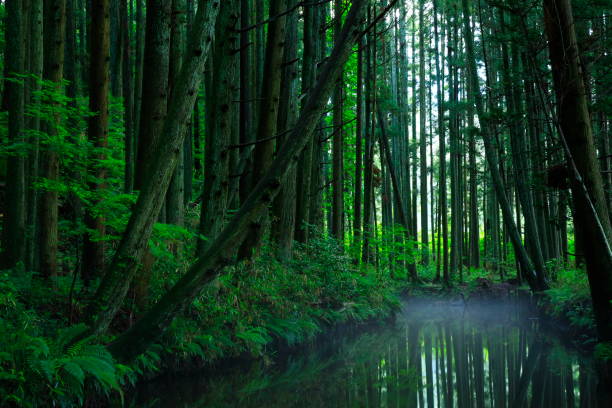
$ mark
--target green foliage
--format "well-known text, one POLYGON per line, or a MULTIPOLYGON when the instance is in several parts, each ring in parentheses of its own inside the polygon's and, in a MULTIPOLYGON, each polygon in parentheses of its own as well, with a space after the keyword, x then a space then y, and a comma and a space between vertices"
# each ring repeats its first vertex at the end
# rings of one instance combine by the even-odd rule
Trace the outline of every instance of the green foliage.
POLYGON ((612 342, 601 342, 596 345, 595 350, 595 357, 600 360, 606 362, 612 361, 612 342))
POLYGON ((114 393, 123 399, 122 388, 131 369, 115 363, 105 347, 95 343, 91 337, 84 336, 85 325, 70 326, 54 331, 52 335, 45 335, 40 323, 41 320, 35 311, 26 307, 20 299, 21 295, 17 285, 5 272, 0 278, 0 317, 0 405, 5 406, 31 407, 42 406, 74 406, 83 404, 88 394, 106 395, 108 397, 114 393))
MULTIPOLYGON (((360 321, 389 313, 398 305, 397 284, 386 275, 356 267, 334 239, 324 236, 317 236, 306 245, 298 245, 293 260, 285 262, 278 261, 274 255, 276 249, 264 246, 260 255, 252 261, 239 264, 210 285, 194 302, 183 317, 174 320, 154 355, 140 356, 135 372, 155 371, 158 365, 175 364, 177 358, 208 362, 219 358, 244 354, 255 356, 266 356, 276 342, 293 345, 308 339, 322 330, 322 325, 351 320, 360 321)), ((176 270, 157 270, 172 282, 178 275, 176 270)), ((165 267, 177 267, 180 274, 180 258, 165 264, 165 267)), ((156 286, 152 288, 154 296, 161 296, 164 286, 156 286)), ((163 282, 156 278, 152 282, 163 282)))
POLYGON ((552 315, 561 318, 567 318, 572 326, 581 329, 586 329, 593 330, 595 326, 587 277, 584 271, 573 269, 565 269, 558 272, 556 280, 552 283, 552 287, 546 292, 546 296, 545 303, 552 315))

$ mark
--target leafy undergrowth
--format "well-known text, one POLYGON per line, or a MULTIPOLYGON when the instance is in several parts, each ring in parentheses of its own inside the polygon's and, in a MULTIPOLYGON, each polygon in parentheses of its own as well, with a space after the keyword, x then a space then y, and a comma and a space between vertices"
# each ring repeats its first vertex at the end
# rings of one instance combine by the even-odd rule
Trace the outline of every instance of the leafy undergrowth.
POLYGON ((292 261, 281 263, 273 256, 270 248, 264 248, 262 254, 251 263, 244 263, 234 268, 203 292, 181 318, 175 320, 152 358, 172 366, 187 361, 197 364, 209 362, 219 358, 242 355, 265 356, 273 352, 277 343, 292 345, 305 341, 323 330, 325 325, 351 321, 357 322, 388 315, 399 305, 398 294, 400 283, 391 279, 387 274, 377 272, 373 269, 359 269, 353 265, 350 258, 343 254, 332 239, 320 238, 310 242, 307 247, 299 247, 292 261))
POLYGON ((595 324, 593 313, 587 276, 584 271, 573 269, 565 269, 559 271, 555 280, 551 282, 551 288, 544 293, 544 297, 541 301, 541 305, 548 314, 556 318, 567 321, 574 331, 580 334, 582 342, 589 342, 593 341, 595 329, 595 324))
MULTIPOLYGON (((118 364, 101 344, 88 337, 83 337, 85 326, 69 324, 79 313, 87 289, 77 287, 73 300, 69 301, 73 292, 70 279, 58 280, 56 289, 26 274, 9 271, 0 274, 0 406, 38 407, 55 406, 99 406, 109 398, 121 404, 124 390, 140 378, 167 370, 202 365, 224 358, 238 356, 269 357, 279 344, 295 345, 312 337, 323 330, 325 325, 349 321, 361 321, 390 314, 400 304, 397 296, 401 282, 392 279, 388 273, 355 266, 331 238, 319 238, 297 249, 293 260, 283 263, 275 259, 272 248, 263 248, 256 260, 237 265, 207 288, 180 317, 175 320, 161 341, 139 357, 129 366, 118 364)), ((174 264, 160 262, 155 272, 151 294, 154 301, 183 272, 174 264)))

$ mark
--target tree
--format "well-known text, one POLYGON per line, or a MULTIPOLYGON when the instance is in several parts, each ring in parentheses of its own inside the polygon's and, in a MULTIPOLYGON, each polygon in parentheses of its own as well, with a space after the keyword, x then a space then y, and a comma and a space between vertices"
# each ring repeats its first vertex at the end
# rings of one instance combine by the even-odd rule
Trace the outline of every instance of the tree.
MULTIPOLYGON (((24 90, 23 79, 19 77, 25 73, 25 44, 23 6, 22 0, 6 0, 6 36, 9 40, 5 52, 7 78, 4 102, 7 106, 9 124, 8 135, 11 142, 18 145, 24 141, 24 90)), ((7 206, 3 228, 2 242, 3 268, 13 268, 19 263, 24 263, 26 259, 26 188, 25 155, 17 150, 9 158, 7 165, 7 178, 8 182, 6 196, 7 206)))
POLYGON ((312 90, 295 126, 261 180, 257 184, 246 201, 219 235, 178 283, 129 330, 112 344, 110 348, 114 355, 122 359, 132 358, 154 341, 165 329, 184 306, 190 303, 206 284, 219 275, 227 261, 227 255, 237 244, 243 240, 253 220, 263 215, 279 190, 290 166, 295 165, 301 151, 312 134, 325 108, 325 103, 330 96, 340 72, 361 32, 358 28, 361 23, 360 15, 366 3, 366 0, 354 0, 351 9, 347 15, 343 29, 330 56, 322 70, 316 86, 312 90))
POLYGON ((595 148, 578 50, 571 4, 568 0, 543 0, 544 17, 558 109, 558 122, 567 162, 570 169, 572 197, 575 208, 574 212, 576 233, 585 242, 589 242, 584 247, 586 264, 595 318, 600 339, 604 341, 612 341, 612 253, 610 244, 612 237, 612 230, 598 161, 595 152, 595 148))
POLYGON ((428 196, 427 177, 428 173, 427 168, 427 142, 426 119, 427 108, 425 103, 426 99, 425 68, 425 62, 426 58, 425 51, 425 34, 426 26, 424 16, 425 0, 419 0, 419 88, 418 92, 419 96, 419 131, 420 135, 419 144, 420 182, 420 212, 421 242, 424 248, 423 257, 423 263, 428 265, 429 259, 429 254, 428 207, 428 196))
MULTIPOLYGON (((341 72, 332 99, 333 107, 333 125, 332 148, 332 200, 331 233, 338 241, 343 242, 344 238, 344 161, 343 153, 344 151, 343 122, 343 75, 341 72)), ((335 36, 339 35, 341 29, 342 11, 342 0, 336 0, 334 4, 334 32, 335 36)))
MULTIPOLYGON (((298 42, 298 12, 295 10, 287 15, 287 24, 286 28, 282 75, 277 130, 278 128, 277 147, 281 146, 284 141, 284 137, 293 127, 297 118, 298 108, 297 82, 298 76, 297 46, 298 42)), ((279 259, 286 260, 291 258, 295 224, 296 198, 296 166, 293 166, 289 171, 284 184, 274 203, 273 217, 279 226, 271 231, 278 248, 277 252, 279 259)), ((296 0, 290 0, 287 5, 289 9, 295 9, 296 0)))
MULTIPOLYGON (((92 180, 89 182, 91 191, 103 190, 106 173, 103 162, 105 158, 104 150, 107 146, 109 115, 109 89, 110 79, 109 72, 110 50, 110 37, 109 0, 93 0, 92 5, 92 17, 89 41, 90 53, 89 110, 94 113, 89 119, 88 126, 88 139, 95 150, 90 154, 89 161, 91 165, 89 172, 92 180)), ((100 202, 96 200, 92 208, 86 214, 85 220, 89 233, 85 235, 83 253, 85 279, 89 280, 100 275, 104 268, 104 247, 105 225, 103 217, 97 214, 95 206, 100 202)))
POLYGON ((201 0, 189 37, 187 52, 170 102, 169 113, 164 122, 163 140, 152 146, 155 159, 151 163, 126 229, 106 273, 88 307, 88 320, 92 322, 92 331, 97 334, 104 332, 121 306, 146 250, 153 226, 160 212, 174 167, 178 159, 178 149, 183 144, 184 130, 196 98, 201 79, 201 75, 212 40, 216 20, 220 6, 220 0, 201 0))
MULTIPOLYGON (((286 17, 280 14, 286 9, 287 0, 270 0, 270 15, 279 17, 273 18, 268 27, 261 90, 261 98, 255 144, 253 167, 253 180, 260 180, 272 161, 274 152, 275 140, 277 136, 277 125, 283 57, 285 35, 286 17)), ((268 219, 264 217, 251 225, 251 232, 241 248, 241 256, 245 258, 250 257, 250 252, 261 245, 263 234, 267 227, 268 219)))
POLYGON ((478 78, 474 53, 473 37, 469 22, 470 18, 469 0, 462 0, 462 4, 467 63, 468 67, 468 78, 471 83, 470 88, 481 127, 482 137, 485 148, 485 153, 499 205, 502 211, 503 217, 511 242, 525 278, 533 290, 538 291, 546 289, 547 285, 542 271, 536 270, 521 241, 520 235, 513 217, 511 208, 507 197, 505 187, 500 172, 496 153, 493 146, 490 119, 486 116, 478 82, 478 78))
MULTIPOLYGON (((63 89, 62 85, 64 62, 65 20, 65 0, 45 0, 44 5, 44 64, 43 73, 44 79, 54 83, 56 92, 61 93, 63 89)), ((51 187, 41 193, 39 214, 40 220, 40 240, 39 247, 40 271, 43 276, 54 278, 57 274, 58 223, 58 192, 51 187)), ((52 116, 45 120, 43 129, 47 134, 49 143, 41 149, 40 168, 40 176, 52 183, 59 180, 59 157, 55 145, 59 140, 59 126, 62 119, 57 110, 52 116)), ((59 102, 44 101, 53 105, 59 102)))
POLYGON ((213 67, 212 72, 213 82, 207 92, 206 104, 207 108, 207 121, 208 125, 206 138, 205 179, 200 218, 199 233, 208 240, 199 240, 197 253, 202 254, 210 242, 215 239, 224 226, 229 205, 230 165, 229 149, 231 142, 233 122, 237 119, 236 110, 233 101, 237 99, 235 84, 238 79, 239 56, 235 52, 238 46, 239 37, 235 34, 239 16, 239 5, 237 1, 232 0, 223 2, 218 19, 216 33, 216 39, 212 59, 213 67))

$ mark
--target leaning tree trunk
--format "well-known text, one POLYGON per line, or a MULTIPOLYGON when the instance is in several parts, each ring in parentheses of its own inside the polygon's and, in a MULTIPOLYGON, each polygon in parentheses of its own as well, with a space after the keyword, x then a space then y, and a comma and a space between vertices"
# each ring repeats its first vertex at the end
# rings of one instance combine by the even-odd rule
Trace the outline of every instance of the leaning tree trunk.
MULTIPOLYGON (((519 107, 517 103, 515 92, 518 92, 513 87, 512 81, 517 79, 511 77, 508 47, 505 43, 502 43, 502 75, 506 99, 507 109, 510 119, 510 135, 512 163, 515 175, 515 182, 518 195, 518 200, 524 216, 527 246, 532 260, 536 269, 540 275, 544 275, 545 271, 544 258, 542 253, 541 234, 538 229, 532 195, 527 184, 528 172, 526 165, 527 146, 525 139, 524 130, 520 126, 518 111, 519 107)), ((504 15, 503 11, 500 11, 500 21, 503 33, 505 28, 504 15)))
MULTIPOLYGON (((334 87, 337 78, 349 56, 358 37, 362 34, 358 27, 361 22, 360 15, 368 0, 354 0, 353 5, 346 18, 346 22, 333 50, 323 68, 316 86, 312 90, 296 124, 270 166, 245 202, 208 249, 170 291, 141 319, 110 346, 111 352, 118 358, 123 360, 132 358, 142 351, 162 334, 178 313, 198 295, 205 285, 222 273, 229 259, 227 255, 233 252, 233 248, 241 242, 248 231, 250 224, 266 213, 268 207, 278 192, 289 169, 297 163, 301 151, 312 136, 334 87)), ((162 156, 167 149, 160 152, 162 156)))
POLYGON ((140 188, 140 193, 125 231, 110 265, 88 307, 88 317, 92 324, 91 330, 96 334, 104 332, 121 306, 145 252, 156 220, 160 212, 173 171, 178 159, 178 151, 183 142, 184 130, 192 111, 202 77, 202 73, 214 33, 215 22, 220 6, 220 0, 201 0, 189 37, 187 52, 170 103, 162 134, 164 138, 153 146, 154 158, 148 168, 148 174, 140 188))
POLYGON ((566 144, 570 173, 572 177, 571 187, 575 210, 574 212, 576 233, 583 236, 585 260, 599 337, 604 341, 612 341, 612 255, 610 245, 612 238, 612 228, 603 188, 603 184, 595 149, 578 51, 571 4, 569 0, 544 0, 544 19, 549 42, 549 51, 558 106, 558 115, 562 142, 566 144))
POLYGON ((479 85, 474 52, 473 35, 470 25, 469 0, 462 0, 464 19, 464 33, 465 37, 468 71, 468 79, 471 83, 470 89, 480 123, 486 158, 499 204, 502 210, 503 217, 510 239, 524 275, 533 290, 540 291, 548 288, 544 276, 534 269, 533 264, 522 243, 520 235, 513 217, 512 210, 506 194, 504 183, 500 171, 496 152, 492 142, 493 133, 490 121, 486 114, 479 85))

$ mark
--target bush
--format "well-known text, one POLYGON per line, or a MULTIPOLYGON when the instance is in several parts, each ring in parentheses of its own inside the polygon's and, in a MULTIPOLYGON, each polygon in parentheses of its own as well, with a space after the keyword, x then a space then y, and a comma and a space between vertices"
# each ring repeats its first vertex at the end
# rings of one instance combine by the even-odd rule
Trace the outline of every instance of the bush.
POLYGON ((551 283, 551 288, 545 292, 546 297, 545 301, 548 311, 555 317, 568 319, 571 325, 578 329, 585 330, 594 330, 595 326, 590 295, 590 291, 586 274, 584 271, 573 269, 563 269, 558 272, 556 280, 551 283))
POLYGON ((0 405, 29 407, 46 406, 71 406, 82 405, 88 392, 109 396, 114 392, 122 398, 122 387, 131 370, 127 367, 115 363, 104 346, 94 343, 92 337, 84 337, 85 326, 81 325, 68 327, 55 331, 55 336, 44 336, 41 320, 35 311, 26 307, 20 299, 18 285, 5 272, 0 279, 0 353, 0 405))

